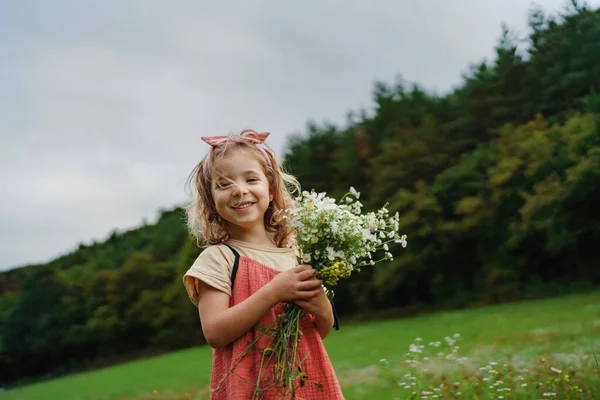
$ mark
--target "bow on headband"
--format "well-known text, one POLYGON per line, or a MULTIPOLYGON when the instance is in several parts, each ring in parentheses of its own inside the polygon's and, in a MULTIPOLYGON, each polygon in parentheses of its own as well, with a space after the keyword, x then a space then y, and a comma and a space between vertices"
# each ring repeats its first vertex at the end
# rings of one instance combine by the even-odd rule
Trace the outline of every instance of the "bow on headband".
POLYGON ((210 145, 214 147, 220 146, 224 144, 233 137, 239 137, 251 142, 252 143, 257 145, 263 143, 270 133, 268 132, 264 132, 260 133, 252 131, 244 132, 238 135, 224 136, 209 136, 211 137, 204 136, 200 138, 210 145))

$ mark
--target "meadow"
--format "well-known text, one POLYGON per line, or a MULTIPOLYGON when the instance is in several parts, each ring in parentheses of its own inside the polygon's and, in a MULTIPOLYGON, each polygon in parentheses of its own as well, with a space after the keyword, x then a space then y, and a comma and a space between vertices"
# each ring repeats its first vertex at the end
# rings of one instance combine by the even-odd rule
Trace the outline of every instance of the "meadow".
MULTIPOLYGON (((460 310, 392 320, 350 323, 342 321, 340 330, 332 332, 325 342, 347 399, 455 399, 600 399, 600 366, 597 359, 600 355, 600 292, 586 294, 460 310)), ((56 400, 155 400, 207 399, 211 357, 210 347, 199 347, 90 372, 83 373, 0 392, 1 400, 26 400, 33 399, 56 400)))

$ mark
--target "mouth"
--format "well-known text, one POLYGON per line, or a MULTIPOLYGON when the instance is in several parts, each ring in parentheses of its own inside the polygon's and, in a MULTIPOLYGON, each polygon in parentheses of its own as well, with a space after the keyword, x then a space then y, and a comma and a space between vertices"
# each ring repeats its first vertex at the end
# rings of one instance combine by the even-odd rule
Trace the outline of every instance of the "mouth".
POLYGON ((236 206, 232 206, 233 209, 240 210, 246 209, 253 205, 255 203, 249 202, 244 202, 236 206))

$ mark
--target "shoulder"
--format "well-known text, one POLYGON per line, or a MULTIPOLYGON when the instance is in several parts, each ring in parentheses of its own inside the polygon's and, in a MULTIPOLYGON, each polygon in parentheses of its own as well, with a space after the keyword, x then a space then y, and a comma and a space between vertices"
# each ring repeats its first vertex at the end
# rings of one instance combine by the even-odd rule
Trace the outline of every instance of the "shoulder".
POLYGON ((233 266, 234 256, 231 250, 223 245, 211 245, 204 249, 199 255, 184 275, 183 280, 191 302, 197 305, 199 286, 197 281, 201 281, 212 287, 230 295, 231 293, 231 273, 233 266))
POLYGON ((192 268, 209 268, 213 266, 224 265, 228 265, 234 260, 234 256, 231 250, 226 246, 222 244, 212 245, 205 248, 199 255, 193 263, 192 268))
POLYGON ((190 271, 195 271, 207 275, 213 275, 220 278, 230 276, 234 261, 234 255, 231 249, 221 243, 217 245, 211 245, 205 248, 199 255, 190 267, 190 271))

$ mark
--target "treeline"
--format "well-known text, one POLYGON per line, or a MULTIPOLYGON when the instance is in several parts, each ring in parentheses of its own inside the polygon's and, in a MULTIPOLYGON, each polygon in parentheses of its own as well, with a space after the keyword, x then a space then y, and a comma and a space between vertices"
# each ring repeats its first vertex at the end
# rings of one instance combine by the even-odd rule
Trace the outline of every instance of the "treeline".
MULTIPOLYGON (((505 28, 498 43, 494 60, 473 65, 459 88, 444 96, 433 95, 415 85, 377 83, 374 92, 375 112, 371 117, 364 111, 349 114, 346 128, 310 123, 306 134, 291 138, 284 162, 305 187, 340 196, 350 185, 360 190, 366 209, 388 202, 390 210, 401 214, 401 232, 409 235, 408 249, 394 249, 399 256, 392 262, 362 272, 336 288, 336 305, 342 315, 395 308, 465 306, 590 289, 600 282, 595 246, 600 236, 600 212, 595 206, 600 198, 600 11, 572 2, 559 17, 547 15, 539 8, 529 14, 530 33, 525 47, 505 28)), ((183 212, 179 209, 163 211, 157 223, 124 233, 114 232, 108 240, 79 249, 46 265, 29 266, 0 274, 0 385, 162 351, 203 343, 197 312, 188 299, 180 279, 200 251, 186 233, 183 212)))
POLYGON ((181 277, 201 251, 187 234, 182 209, 161 212, 156 224, 148 225, 123 233, 113 232, 106 241, 88 246, 82 245, 75 251, 48 264, 21 268, 0 274, 0 386, 22 379, 60 374, 89 366, 95 366, 117 362, 125 359, 204 343, 199 324, 198 314, 186 296, 181 277))
POLYGON ((342 312, 413 306, 462 306, 591 289, 600 282, 596 245, 600 236, 600 211, 594 206, 600 198, 600 16, 600 11, 572 1, 560 17, 551 17, 537 7, 529 13, 530 34, 526 48, 505 26, 492 61, 472 65, 460 88, 441 98, 400 80, 393 85, 378 83, 374 91, 375 115, 370 118, 366 112, 348 114, 347 128, 310 123, 307 135, 293 138, 285 160, 290 170, 299 177, 303 186, 341 196, 351 184, 362 191, 367 208, 390 202, 389 210, 401 214, 401 232, 408 234, 409 248, 392 251, 400 257, 382 267, 364 271, 335 292, 342 312))

